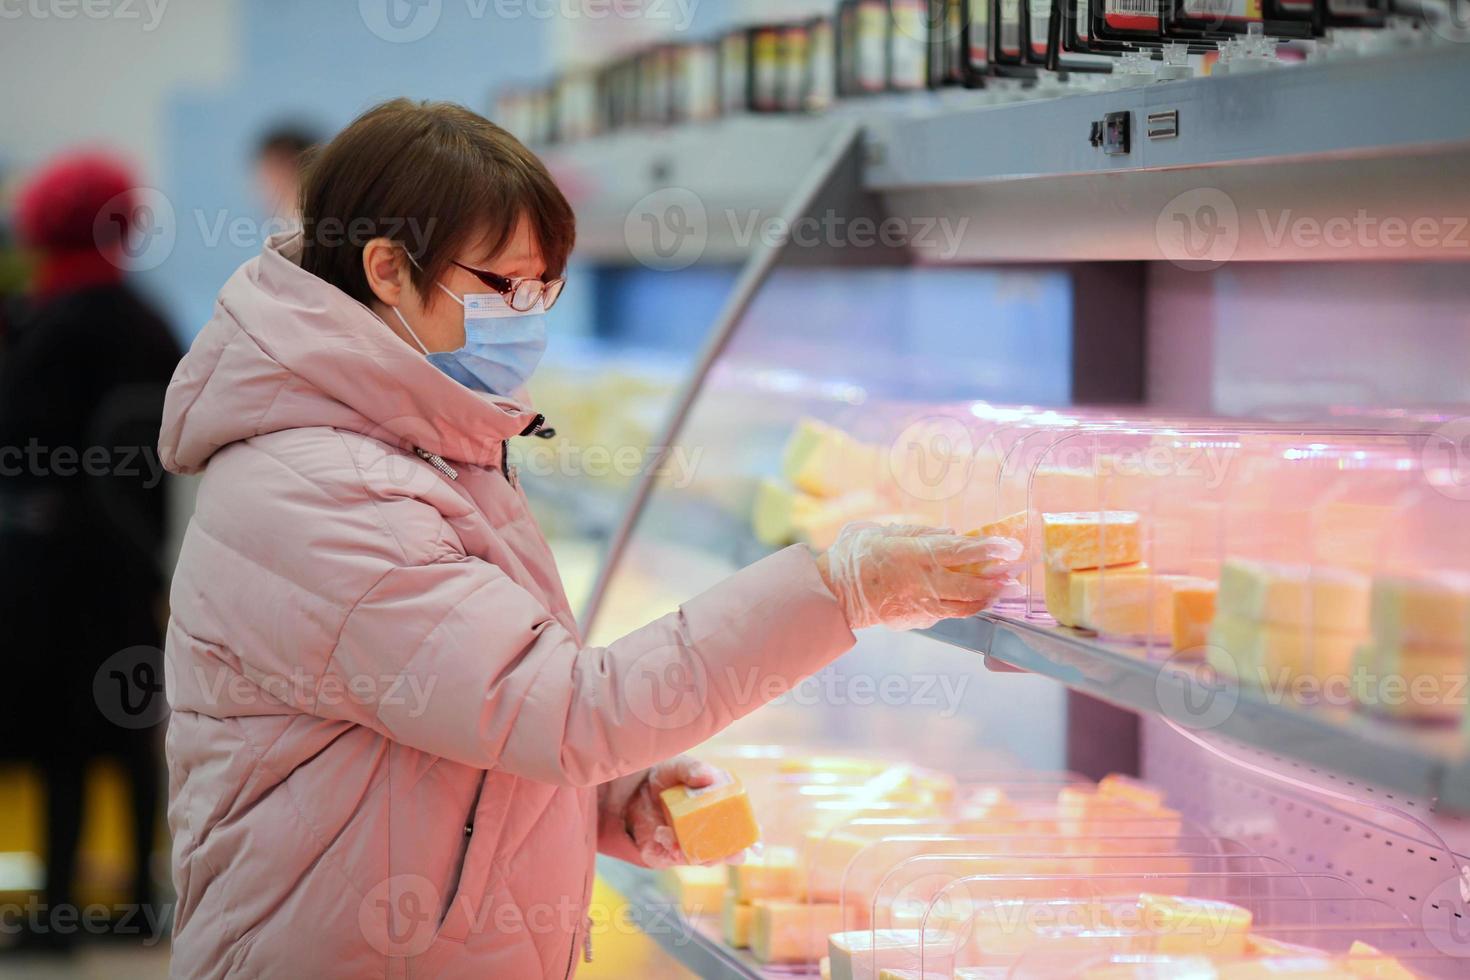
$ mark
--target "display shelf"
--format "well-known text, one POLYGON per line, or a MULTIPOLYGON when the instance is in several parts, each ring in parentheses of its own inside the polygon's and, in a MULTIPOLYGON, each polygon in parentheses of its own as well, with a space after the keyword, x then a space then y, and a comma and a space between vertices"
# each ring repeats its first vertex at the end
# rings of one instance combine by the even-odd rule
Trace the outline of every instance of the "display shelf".
POLYGON ((714 933, 711 923, 690 921, 658 887, 656 873, 612 858, 598 857, 597 873, 607 884, 627 901, 630 916, 636 925, 663 950, 696 975, 713 980, 763 980, 767 976, 751 958, 726 946, 714 933))
POLYGON ((1380 721, 1342 708, 1276 703, 1257 691, 1212 677, 1198 665, 1148 657, 1147 652, 1105 644, 1079 632, 990 613, 976 617, 944 621, 922 633, 936 639, 983 655, 993 662, 1056 679, 1074 690, 1151 717, 1161 717, 1203 734, 1222 736, 1375 786, 1434 800, 1447 812, 1470 813, 1470 756, 1459 731, 1423 729, 1380 721))

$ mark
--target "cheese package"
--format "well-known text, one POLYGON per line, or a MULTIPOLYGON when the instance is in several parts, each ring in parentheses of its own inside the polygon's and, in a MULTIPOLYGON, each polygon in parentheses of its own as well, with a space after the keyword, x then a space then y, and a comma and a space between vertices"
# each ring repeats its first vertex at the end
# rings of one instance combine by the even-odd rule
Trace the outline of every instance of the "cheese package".
POLYGON ((678 786, 661 791, 660 797, 666 816, 685 855, 692 863, 704 863, 723 860, 737 854, 759 841, 759 830, 750 801, 740 780, 733 777, 728 782, 700 789, 678 786))
POLYGON ((1291 682, 1300 677, 1314 677, 1322 680, 1347 677, 1352 668, 1353 659, 1363 640, 1363 635, 1323 630, 1308 631, 1305 626, 1255 622, 1222 612, 1214 619, 1209 636, 1209 662, 1221 672, 1256 686, 1269 687, 1291 682))
POLYGON ((1143 556, 1139 514, 1128 511, 1042 513, 1044 559, 1049 568, 1073 570, 1140 563, 1143 556))
POLYGON ((1101 587, 1105 575, 1110 583, 1126 576, 1147 577, 1148 568, 1146 564, 1136 563, 1102 569, 1069 570, 1047 567, 1044 584, 1044 598, 1047 611, 1060 625, 1077 628, 1085 627, 1085 609, 1090 605, 1097 605, 1096 593, 1101 587))
POLYGON ((661 876, 667 892, 678 901, 680 907, 686 916, 711 915, 719 912, 723 903, 727 882, 727 876, 725 867, 677 866, 664 871, 661 876))
POLYGON ((1415 576, 1381 576, 1373 581, 1371 597, 1372 630, 1378 643, 1389 647, 1410 645, 1470 648, 1470 576, 1450 572, 1415 576))
POLYGON ((721 910, 722 932, 725 943, 733 948, 747 948, 750 943, 750 933, 754 912, 753 906, 736 901, 733 892, 725 892, 721 910))
POLYGON ((744 863, 726 868, 729 887, 737 902, 748 904, 760 899, 799 897, 802 893, 796 852, 790 847, 767 847, 762 854, 748 856, 744 863))
POLYGON ((1253 917, 1249 910, 1227 902, 1196 898, 1145 893, 1140 895, 1138 904, 1145 930, 1152 934, 1152 951, 1170 955, 1201 954, 1222 958, 1245 956, 1247 951, 1247 937, 1253 917))
POLYGON ((817 962, 824 953, 829 934, 840 931, 842 921, 841 906, 835 903, 815 903, 776 899, 760 899, 753 903, 753 913, 750 930, 750 950, 756 960, 763 964, 793 964, 817 962))
POLYGON ((1176 583, 1172 589, 1173 605, 1173 635, 1172 648, 1176 653, 1193 652, 1202 656, 1204 647, 1209 643, 1209 630, 1215 616, 1218 584, 1201 578, 1176 583))
POLYGON ((1221 613, 1259 622, 1310 627, 1317 630, 1359 635, 1367 631, 1369 620, 1369 580, 1359 573, 1343 569, 1235 559, 1227 559, 1221 567, 1217 604, 1221 613))
POLYGON ((1194 577, 1151 573, 1144 563, 1105 568, 1071 571, 1048 568, 1045 577, 1045 597, 1047 609, 1060 624, 1093 630, 1099 633, 1122 637, 1147 638, 1175 644, 1175 589, 1187 589, 1196 592, 1210 590, 1213 583, 1194 577))

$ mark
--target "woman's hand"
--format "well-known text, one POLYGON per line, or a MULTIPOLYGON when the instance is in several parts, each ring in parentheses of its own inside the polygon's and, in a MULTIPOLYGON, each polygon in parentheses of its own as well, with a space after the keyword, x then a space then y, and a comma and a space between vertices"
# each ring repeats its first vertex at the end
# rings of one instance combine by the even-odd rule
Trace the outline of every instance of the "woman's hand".
POLYGON ((818 566, 827 585, 841 605, 852 630, 880 624, 895 629, 926 628, 943 619, 973 615, 990 606, 1012 580, 1011 573, 1024 548, 1020 542, 1005 538, 976 538, 958 535, 947 529, 903 525, 887 526, 858 522, 845 527, 829 550, 818 559, 818 566))
POLYGON ((667 823, 659 795, 663 790, 680 785, 696 788, 703 788, 728 779, 727 774, 714 767, 688 756, 681 756, 656 765, 648 770, 646 777, 631 796, 624 810, 625 824, 644 864, 651 868, 661 868, 690 863, 679 846, 673 828, 667 823))

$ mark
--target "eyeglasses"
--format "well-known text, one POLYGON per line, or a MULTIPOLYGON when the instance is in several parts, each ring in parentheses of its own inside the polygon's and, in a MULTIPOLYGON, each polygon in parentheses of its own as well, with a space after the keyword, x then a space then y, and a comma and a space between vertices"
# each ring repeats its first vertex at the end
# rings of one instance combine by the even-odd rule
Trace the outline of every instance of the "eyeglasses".
POLYGON ((550 311, 563 291, 566 279, 560 278, 545 282, 539 279, 518 277, 512 278, 468 266, 453 260, 452 264, 475 276, 488 287, 503 296, 510 307, 517 312, 530 312, 541 302, 543 310, 550 311))

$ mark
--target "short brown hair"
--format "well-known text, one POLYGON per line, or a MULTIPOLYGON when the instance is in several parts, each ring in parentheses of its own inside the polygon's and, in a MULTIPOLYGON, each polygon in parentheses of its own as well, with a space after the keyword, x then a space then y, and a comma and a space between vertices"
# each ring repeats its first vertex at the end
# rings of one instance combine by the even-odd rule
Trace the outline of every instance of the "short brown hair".
POLYGON ((368 110, 312 155, 302 181, 301 216, 305 240, 301 266, 366 305, 373 299, 363 268, 363 249, 373 238, 386 237, 403 244, 419 266, 410 270, 411 280, 420 294, 443 274, 450 262, 488 228, 487 247, 492 254, 505 246, 523 215, 530 223, 546 263, 546 279, 562 276, 576 236, 573 211, 542 162, 511 134, 473 111, 452 103, 395 99, 368 110))

